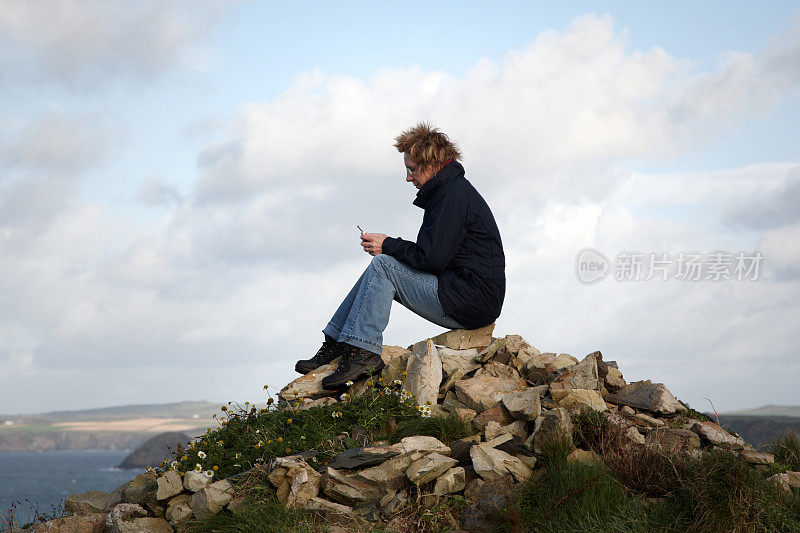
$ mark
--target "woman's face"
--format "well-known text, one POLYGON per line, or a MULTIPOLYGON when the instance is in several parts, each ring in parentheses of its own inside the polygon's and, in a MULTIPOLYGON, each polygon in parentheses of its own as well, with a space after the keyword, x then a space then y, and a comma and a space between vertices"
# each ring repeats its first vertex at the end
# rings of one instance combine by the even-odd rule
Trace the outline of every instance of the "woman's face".
POLYGON ((429 168, 423 168, 412 160, 407 153, 404 153, 404 162, 406 169, 406 182, 412 182, 417 189, 418 189, 433 176, 433 171, 429 168))

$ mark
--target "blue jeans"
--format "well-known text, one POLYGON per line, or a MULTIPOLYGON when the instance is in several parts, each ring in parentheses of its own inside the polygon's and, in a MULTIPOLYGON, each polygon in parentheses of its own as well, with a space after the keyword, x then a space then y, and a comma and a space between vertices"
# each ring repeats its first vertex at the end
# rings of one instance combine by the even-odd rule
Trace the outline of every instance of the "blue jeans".
POLYGON ((388 324, 392 302, 397 301, 418 315, 436 324, 449 329, 464 328, 445 313, 438 298, 438 278, 433 274, 412 268, 390 256, 381 254, 373 257, 371 262, 337 310, 323 332, 334 339, 378 354, 382 352, 382 333, 388 324))

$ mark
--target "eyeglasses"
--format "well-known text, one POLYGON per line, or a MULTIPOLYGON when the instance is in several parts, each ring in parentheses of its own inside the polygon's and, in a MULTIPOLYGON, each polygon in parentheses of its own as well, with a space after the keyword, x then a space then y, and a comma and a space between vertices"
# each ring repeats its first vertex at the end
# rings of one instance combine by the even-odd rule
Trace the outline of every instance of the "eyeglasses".
POLYGON ((407 174, 414 175, 417 169, 415 168, 410 168, 406 167, 407 174))

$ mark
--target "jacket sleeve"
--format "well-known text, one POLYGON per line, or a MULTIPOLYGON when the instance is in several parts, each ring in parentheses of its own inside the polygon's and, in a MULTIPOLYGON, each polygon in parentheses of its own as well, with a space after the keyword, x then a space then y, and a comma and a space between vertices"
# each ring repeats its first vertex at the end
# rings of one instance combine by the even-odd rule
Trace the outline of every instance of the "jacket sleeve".
POLYGON ((466 225, 467 205, 466 200, 461 198, 456 194, 451 194, 427 209, 423 220, 423 224, 419 231, 416 243, 399 238, 386 237, 382 245, 383 252, 414 268, 435 273, 444 271, 461 245, 466 234, 466 225))

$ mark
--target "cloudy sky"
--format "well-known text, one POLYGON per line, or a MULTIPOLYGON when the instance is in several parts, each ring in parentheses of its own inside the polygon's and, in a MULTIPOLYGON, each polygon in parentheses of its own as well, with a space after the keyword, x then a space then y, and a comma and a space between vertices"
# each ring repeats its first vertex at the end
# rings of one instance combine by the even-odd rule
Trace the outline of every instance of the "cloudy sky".
MULTIPOLYGON (((800 149, 800 2, 543 2, 263 3, 147 1, 138 2, 5 0, 0 8, 0 414, 188 400, 262 400, 264 383, 276 388, 293 378, 293 361, 313 355, 322 340, 321 329, 370 259, 360 248, 357 227, 413 240, 422 217, 392 137, 418 120, 432 121, 461 145, 468 177, 492 207, 504 241, 509 289, 495 334, 519 333, 540 350, 582 355, 597 350, 617 362, 628 380, 653 378, 699 409, 729 410, 769 404, 800 404, 800 149), (581 282, 576 258, 587 247, 602 253, 609 271, 593 284, 581 282), (752 266, 759 253, 758 272, 735 275, 739 254, 752 266), (700 279, 685 279, 687 257, 694 256, 700 279), (665 274, 649 275, 650 257, 658 258, 665 274), (625 269, 641 261, 640 273, 625 269)), ((396 305, 384 343, 407 345, 442 331, 396 305)))

